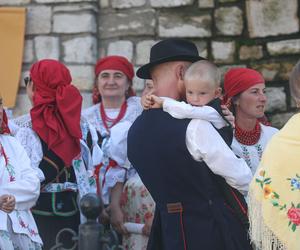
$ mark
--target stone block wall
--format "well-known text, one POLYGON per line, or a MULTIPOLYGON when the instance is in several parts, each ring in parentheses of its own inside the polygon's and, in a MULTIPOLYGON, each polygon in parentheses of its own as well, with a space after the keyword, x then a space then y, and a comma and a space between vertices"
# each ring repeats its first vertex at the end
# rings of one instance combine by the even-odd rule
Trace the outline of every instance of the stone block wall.
MULTIPOLYGON (((150 0, 0 0, 0 6, 24 6, 28 9, 23 71, 26 75, 31 63, 42 58, 55 58, 60 60, 68 66, 72 73, 74 84, 79 87, 83 94, 85 107, 91 105, 90 91, 93 84, 93 66, 97 59, 106 55, 118 54, 125 56, 134 63, 136 68, 143 64, 148 62, 150 48, 155 42, 168 37, 177 37, 186 38, 196 43, 201 55, 218 64, 223 72, 234 66, 249 67, 256 69, 263 74, 267 82, 267 93, 269 100, 267 109, 268 115, 275 126, 281 127, 294 112, 296 108, 290 97, 288 83, 289 74, 293 66, 300 58, 299 8, 300 0, 291 0, 287 1, 275 0, 150 0)), ((14 109, 15 115, 28 111, 23 83, 21 84, 17 107, 14 109)), ((143 88, 144 82, 135 78, 134 86, 139 94, 143 88)))

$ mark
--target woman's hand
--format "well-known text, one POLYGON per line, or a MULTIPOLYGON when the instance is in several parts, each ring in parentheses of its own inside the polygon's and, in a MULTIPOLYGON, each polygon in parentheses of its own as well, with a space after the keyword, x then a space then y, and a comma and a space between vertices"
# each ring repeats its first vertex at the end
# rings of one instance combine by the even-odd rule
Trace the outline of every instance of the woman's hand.
POLYGON ((150 221, 146 221, 146 222, 143 227, 142 229, 142 233, 147 236, 151 236, 150 235, 152 224, 152 220, 150 221))
POLYGON ((105 208, 104 208, 100 214, 99 216, 99 220, 101 224, 106 225, 110 223, 109 208, 109 207, 105 208))
POLYGON ((222 110, 223 114, 228 121, 229 121, 233 128, 235 127, 235 118, 232 113, 226 106, 227 105, 221 105, 222 110))
POLYGON ((122 211, 119 205, 115 204, 110 204, 110 219, 112 227, 119 233, 122 234, 127 234, 129 233, 125 227, 124 226, 124 216, 122 211))
POLYGON ((1 196, 0 197, 0 209, 5 212, 7 213, 11 213, 15 208, 16 200, 15 202, 15 197, 12 195, 3 195, 1 196))

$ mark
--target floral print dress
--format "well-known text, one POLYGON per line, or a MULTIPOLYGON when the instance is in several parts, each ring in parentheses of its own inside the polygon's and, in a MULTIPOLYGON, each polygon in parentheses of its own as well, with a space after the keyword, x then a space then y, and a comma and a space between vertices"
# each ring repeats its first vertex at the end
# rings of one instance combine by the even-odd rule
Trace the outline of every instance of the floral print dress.
MULTIPOLYGON (((140 178, 137 173, 128 179, 124 187, 121 202, 121 207, 124 213, 124 218, 125 222, 129 222, 133 223, 144 224, 149 221, 153 219, 154 214, 155 204, 150 194, 142 182, 140 178)), ((146 250, 148 241, 148 237, 144 235, 140 234, 131 234, 123 236, 122 246, 127 250, 146 250)))

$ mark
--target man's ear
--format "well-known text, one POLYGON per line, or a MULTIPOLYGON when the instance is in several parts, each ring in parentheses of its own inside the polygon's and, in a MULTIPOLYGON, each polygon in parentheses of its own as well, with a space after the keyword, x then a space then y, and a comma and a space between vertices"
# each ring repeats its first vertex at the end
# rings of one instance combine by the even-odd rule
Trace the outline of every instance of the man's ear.
POLYGON ((178 64, 177 66, 176 64, 175 73, 176 77, 179 81, 183 81, 184 79, 185 68, 184 65, 180 64, 178 64))

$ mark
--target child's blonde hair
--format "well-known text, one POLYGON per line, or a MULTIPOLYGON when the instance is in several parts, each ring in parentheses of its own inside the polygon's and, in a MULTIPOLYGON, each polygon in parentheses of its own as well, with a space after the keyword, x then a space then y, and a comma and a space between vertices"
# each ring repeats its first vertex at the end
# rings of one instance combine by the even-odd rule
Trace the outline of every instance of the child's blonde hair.
POLYGON ((221 81, 221 74, 219 70, 216 65, 206 60, 203 60, 195 62, 194 63, 190 65, 186 71, 184 76, 184 80, 196 80, 198 79, 205 80, 212 83, 215 87, 220 87, 221 81))

